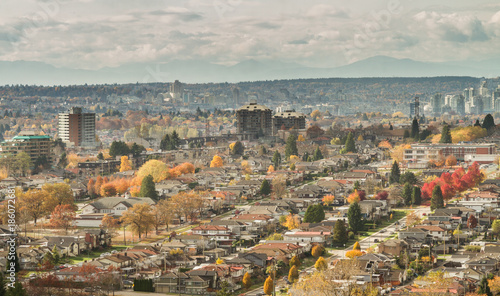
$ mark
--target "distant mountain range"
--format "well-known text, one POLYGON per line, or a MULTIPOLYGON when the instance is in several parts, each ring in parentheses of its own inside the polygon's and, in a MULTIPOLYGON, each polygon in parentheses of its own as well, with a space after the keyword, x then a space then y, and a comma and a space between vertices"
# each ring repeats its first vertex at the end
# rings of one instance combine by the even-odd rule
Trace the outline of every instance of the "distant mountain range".
POLYGON ((330 68, 319 68, 307 67, 293 63, 286 63, 278 61, 265 61, 247 60, 232 66, 225 66, 197 60, 182 61, 178 60, 166 63, 140 63, 125 65, 113 68, 104 68, 97 70, 87 70, 64 68, 58 68, 42 62, 21 61, 9 62, 0 60, 0 85, 10 84, 65 85, 79 84, 128 83, 170 82, 177 79, 183 82, 192 83, 253 81, 282 79, 320 78, 343 77, 420 77, 453 76, 494 77, 500 76, 500 58, 475 62, 451 62, 441 63, 421 62, 409 59, 398 59, 385 56, 376 56, 340 67, 330 68))

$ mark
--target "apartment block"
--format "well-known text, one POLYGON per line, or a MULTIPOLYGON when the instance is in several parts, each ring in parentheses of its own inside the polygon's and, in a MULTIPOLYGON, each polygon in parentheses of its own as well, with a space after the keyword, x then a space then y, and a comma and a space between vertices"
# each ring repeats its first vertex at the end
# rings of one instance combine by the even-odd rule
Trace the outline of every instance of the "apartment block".
POLYGON ((82 113, 82 109, 77 107, 72 107, 68 113, 59 113, 59 122, 58 126, 59 136, 69 147, 80 147, 93 148, 96 146, 95 137, 95 113, 82 113))
POLYGON ((404 152, 404 160, 414 162, 426 162, 432 160, 436 160, 442 157, 445 158, 451 155, 455 156, 458 161, 464 161, 468 159, 475 159, 471 156, 480 156, 483 158, 486 156, 494 156, 496 152, 495 144, 491 143, 460 143, 456 144, 413 144, 410 149, 406 149, 404 152))
POLYGON ((7 154, 16 155, 21 152, 26 152, 30 157, 33 163, 38 157, 46 157, 49 163, 52 161, 51 146, 52 144, 51 137, 46 135, 19 135, 21 136, 16 136, 9 140, 7 140, 1 143, 2 154, 7 154))

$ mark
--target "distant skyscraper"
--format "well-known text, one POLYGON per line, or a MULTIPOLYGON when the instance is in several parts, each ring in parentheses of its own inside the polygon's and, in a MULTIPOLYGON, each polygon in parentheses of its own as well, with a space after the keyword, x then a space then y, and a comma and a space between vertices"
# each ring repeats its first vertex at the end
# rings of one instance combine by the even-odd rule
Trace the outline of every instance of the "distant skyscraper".
POLYGON ((414 102, 412 103, 410 103, 410 118, 416 117, 418 119, 420 115, 420 106, 419 97, 415 97, 414 102))
POLYGON ((465 115, 465 97, 462 95, 458 95, 456 101, 456 112, 461 115, 465 115))
POLYGON ((436 115, 440 115, 441 113, 441 108, 443 104, 444 99, 442 94, 440 93, 436 93, 431 99, 431 107, 432 105, 433 113, 436 115))
POLYGON ((481 85, 479 89, 479 95, 482 96, 489 96, 489 89, 487 87, 487 82, 482 80, 481 85))
POLYGON ((82 113, 82 108, 74 107, 67 113, 60 113, 58 116, 58 126, 59 136, 63 142, 67 143, 70 146, 85 147, 92 148, 96 146, 95 137, 95 120, 96 122, 95 113, 82 113))
POLYGON ((238 88, 236 86, 235 89, 234 87, 232 91, 233 97, 233 101, 235 104, 239 104, 240 102, 240 92, 238 88))
POLYGON ((171 93, 175 93, 182 94, 184 90, 183 88, 183 84, 177 80, 175 80, 173 84, 170 85, 170 91, 171 93))
POLYGON ((472 101, 474 108, 475 112, 473 113, 479 114, 483 114, 484 110, 484 104, 482 98, 478 96, 474 96, 472 99, 472 101))

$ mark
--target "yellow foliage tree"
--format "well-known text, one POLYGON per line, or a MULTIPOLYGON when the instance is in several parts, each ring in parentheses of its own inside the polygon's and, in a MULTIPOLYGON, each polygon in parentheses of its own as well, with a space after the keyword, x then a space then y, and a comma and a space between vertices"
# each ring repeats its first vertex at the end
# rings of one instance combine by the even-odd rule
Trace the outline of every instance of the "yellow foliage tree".
POLYGON ((143 178, 148 175, 152 176, 155 183, 165 180, 168 176, 168 169, 166 164, 162 161, 153 159, 148 161, 141 166, 137 172, 136 177, 133 184, 137 186, 141 185, 143 178))
POLYGON ((123 156, 121 157, 120 172, 122 172, 127 171, 132 169, 132 166, 130 160, 129 161, 128 156, 123 156))
POLYGON ((356 250, 361 251, 360 243, 357 241, 356 241, 353 247, 353 250, 356 250))
POLYGON ((363 141, 364 139, 362 135, 359 135, 357 139, 357 141, 363 141))
POLYGON ((352 251, 347 251, 345 255, 347 257, 352 259, 363 255, 361 251, 357 250, 350 250, 352 251))
POLYGON ((220 258, 219 257, 216 261, 216 264, 219 265, 224 264, 224 261, 220 258))
POLYGON ((300 223, 298 215, 294 215, 290 213, 287 217, 285 222, 284 225, 286 227, 290 230, 298 228, 300 223))
POLYGON ((319 110, 315 110, 309 115, 315 120, 317 120, 320 116, 321 118, 321 112, 319 110))
POLYGON ((327 206, 331 205, 334 201, 335 200, 335 196, 333 195, 328 195, 324 196, 322 200, 324 205, 327 206))
POLYGON ((313 247, 311 251, 311 255, 316 258, 320 257, 323 254, 324 250, 323 246, 319 245, 317 245, 313 247))
POLYGON ((298 135, 297 141, 300 142, 306 141, 305 140, 305 139, 302 135, 298 135))
POLYGON ((244 174, 250 174, 252 171, 250 164, 249 165, 248 161, 245 160, 241 162, 242 170, 244 174))
POLYGON ((215 155, 212 160, 210 166, 210 167, 214 168, 221 167, 223 166, 223 162, 221 157, 217 155, 215 155))
POLYGON ((354 192, 353 192, 349 195, 347 199, 348 203, 358 202, 360 201, 360 197, 358 192, 355 188, 354 192))
POLYGON ((386 140, 384 140, 380 142, 378 146, 380 148, 384 148, 391 149, 394 147, 386 140))
POLYGON ((273 278, 272 280, 271 276, 268 276, 264 284, 264 288, 263 289, 265 294, 268 295, 272 295, 274 286, 273 282, 273 278))
POLYGON ((244 288, 248 290, 252 285, 251 277, 249 273, 247 272, 246 272, 243 277, 242 281, 244 288))
POLYGON ((270 173, 274 172, 275 170, 273 165, 270 165, 268 168, 267 172, 270 173))
POLYGON ((314 266, 316 270, 321 271, 326 270, 328 266, 326 261, 323 257, 319 257, 316 262, 314 266))
POLYGON ((298 279, 299 275, 298 271, 297 266, 294 265, 290 268, 288 278, 289 282, 293 283, 298 279))
POLYGON ((404 157, 404 150, 412 148, 411 147, 411 145, 407 144, 404 144, 396 146, 391 150, 391 155, 392 159, 398 162, 398 163, 405 162, 404 157))
POLYGON ((457 160, 455 156, 454 155, 450 155, 446 158, 445 163, 448 166, 453 166, 457 165, 457 160))

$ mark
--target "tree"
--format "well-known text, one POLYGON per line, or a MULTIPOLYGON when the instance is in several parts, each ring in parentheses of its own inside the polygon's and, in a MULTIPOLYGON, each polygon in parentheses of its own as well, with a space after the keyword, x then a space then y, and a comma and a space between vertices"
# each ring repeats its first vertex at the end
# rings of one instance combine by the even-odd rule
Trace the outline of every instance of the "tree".
POLYGON ((57 205, 51 214, 50 224, 52 227, 65 229, 66 234, 70 227, 72 227, 76 218, 76 214, 74 209, 72 205, 69 205, 66 204, 62 205, 57 205))
POLYGON ((489 131, 491 129, 495 127, 496 127, 493 116, 491 114, 487 114, 484 119, 482 124, 482 128, 484 128, 489 131))
POLYGON ((319 147, 319 145, 314 152, 313 157, 314 160, 316 161, 324 158, 323 157, 323 156, 321 151, 319 147))
POLYGON ((411 184, 411 185, 415 185, 418 181, 414 173, 409 171, 400 175, 399 183, 402 184, 407 183, 407 182, 411 184))
POLYGON ((35 226, 39 218, 46 214, 47 214, 46 209, 44 206, 45 200, 48 198, 45 192, 41 190, 30 189, 26 192, 21 192, 17 194, 19 209, 24 212, 31 217, 34 221, 35 226))
POLYGON ((316 121, 320 116, 321 118, 321 112, 318 110, 314 110, 310 115, 313 120, 316 121))
POLYGON ((273 165, 270 165, 268 168, 267 173, 273 173, 275 170, 273 165))
POLYGON ((210 167, 213 168, 221 167, 223 166, 223 162, 221 157, 217 155, 214 155, 214 156, 211 162, 210 167))
POLYGON ((493 295, 488 284, 488 281, 486 276, 484 277, 483 277, 478 287, 477 292, 478 294, 482 295, 493 296, 493 295))
POLYGON ((500 234, 500 221, 499 219, 495 219, 492 224, 492 230, 493 234, 494 234, 498 237, 500 234))
POLYGON ((266 179, 265 178, 261 184, 260 191, 261 194, 266 196, 270 194, 271 192, 271 187, 268 180, 266 179))
POLYGON ((119 141, 113 141, 110 147, 109 151, 109 155, 112 157, 120 156, 124 155, 128 155, 130 152, 130 150, 128 146, 125 142, 119 141))
POLYGON ((432 211, 439 208, 444 208, 444 203, 443 196, 441 188, 441 186, 437 185, 436 185, 433 190, 432 192, 431 205, 430 207, 432 211))
POLYGON ((457 165, 457 160, 455 156, 454 155, 450 155, 446 158, 445 162, 446 166, 453 166, 457 165))
POLYGON ((296 136, 292 134, 290 134, 287 139, 285 149, 285 158, 288 159, 292 155, 298 155, 298 151, 296 141, 296 136))
POLYGON ((364 254, 361 251, 357 250, 349 250, 351 251, 347 251, 345 254, 346 257, 351 259, 362 256, 364 254))
POLYGON ((281 154, 276 150, 273 155, 272 160, 271 160, 275 169, 279 168, 279 166, 281 163, 281 154))
POLYGON ((323 197, 322 202, 323 200, 323 205, 328 206, 330 206, 335 200, 335 196, 333 195, 327 195, 323 197))
POLYGON ((467 222, 467 226, 469 229, 473 229, 477 227, 478 222, 475 216, 471 214, 468 219, 467 222))
POLYGON ((59 167, 65 169, 68 164, 68 162, 66 152, 63 152, 60 157, 59 159, 58 166, 59 167))
POLYGON ((304 142, 305 140, 304 136, 300 134, 299 134, 297 138, 297 141, 300 142, 304 142))
POLYGON ((307 223, 317 223, 323 221, 325 217, 325 213, 321 204, 318 204, 314 205, 309 205, 304 216, 304 222, 307 223))
POLYGON ((263 290, 266 295, 272 295, 274 289, 274 285, 273 280, 270 276, 269 275, 265 281, 263 290))
POLYGON ((47 183, 42 186, 42 190, 46 197, 44 204, 45 212, 48 213, 52 212, 56 207, 58 205, 63 205, 65 204, 73 206, 74 202, 74 197, 70 185, 63 183, 57 183, 51 184, 47 183))
POLYGON ((155 188, 155 184, 152 175, 147 175, 147 176, 143 178, 141 185, 140 192, 140 196, 143 197, 148 197, 154 200, 158 199, 158 195, 155 188))
POLYGON ((442 143, 452 143, 452 138, 450 130, 448 125, 445 124, 442 129, 441 138, 439 142, 442 143))
POLYGON ((101 186, 100 195, 106 197, 115 196, 117 193, 116 187, 113 185, 115 184, 107 183, 101 186))
POLYGON ((19 282, 15 282, 14 287, 9 287, 7 290, 6 296, 28 296, 28 294, 24 288, 23 287, 22 283, 18 281, 19 282))
POLYGON ((317 125, 312 125, 306 130, 306 134, 309 139, 315 139, 322 136, 322 135, 326 132, 317 125))
POLYGON ((107 214, 105 214, 102 219, 101 222, 100 227, 105 230, 112 234, 115 231, 120 228, 120 220, 115 218, 111 215, 107 214))
POLYGON ((347 217, 348 215, 349 228, 355 233, 362 230, 363 228, 364 223, 362 219, 361 209, 358 203, 354 202, 355 203, 351 203, 348 212, 347 217))
POLYGON ((146 203, 136 203, 130 208, 125 211, 122 215, 122 221, 125 225, 129 225, 133 231, 137 233, 140 240, 143 233, 148 231, 152 227, 154 219, 152 215, 152 209, 150 205, 146 203))
POLYGON ((409 184, 411 183, 405 183, 402 192, 402 197, 404 201, 405 205, 411 205, 412 201, 412 196, 413 190, 411 185, 409 184))
POLYGON ((97 159, 100 160, 104 160, 104 156, 102 152, 99 152, 97 156, 97 159))
POLYGON ((236 156, 240 156, 244 154, 245 147, 243 145, 240 141, 233 142, 235 143, 230 144, 230 151, 231 155, 236 156))
POLYGON ((399 183, 400 177, 400 169, 397 161, 394 161, 392 167, 389 179, 389 181, 391 184, 395 183, 399 183))
POLYGON ((295 215, 291 213, 290 214, 286 216, 286 221, 284 225, 286 227, 290 230, 298 228, 300 223, 298 215, 295 215))
POLYGON ((298 279, 299 275, 298 271, 297 266, 293 265, 290 269, 289 271, 288 280, 289 282, 293 283, 298 279))
POLYGON ((128 156, 123 156, 121 157, 120 172, 129 171, 127 170, 132 170, 132 166, 130 160, 129 162, 128 156))
POLYGON ((412 204, 416 205, 420 205, 421 203, 421 191, 419 187, 413 187, 412 197, 412 204))
POLYGON ((335 223, 333 233, 333 243, 340 246, 344 245, 348 241, 348 237, 347 230, 345 224, 342 220, 337 220, 335 223))
POLYGON ((349 133, 346 140, 345 145, 341 152, 344 153, 352 152, 355 153, 356 151, 355 143, 354 141, 354 137, 352 133, 353 132, 349 132, 349 133))
POLYGON ((378 192, 375 198, 377 200, 387 200, 388 196, 389 195, 387 191, 382 191, 378 192))
POLYGON ((356 241, 353 247, 353 250, 356 250, 361 251, 361 249, 360 245, 358 241, 356 241))
POLYGON ((23 151, 16 154, 14 164, 17 169, 22 176, 25 176, 32 164, 31 157, 25 152, 23 151))
POLYGON ((474 127, 481 127, 481 125, 479 121, 479 119, 477 119, 474 125, 474 127))
POLYGON ((290 261, 289 260, 289 265, 290 267, 294 266, 298 267, 302 264, 301 263, 298 257, 296 256, 298 255, 294 255, 290 261))
POLYGON ((242 281, 244 288, 248 290, 252 285, 252 282, 250 274, 247 272, 246 272, 243 277, 242 281))
POLYGON ((216 263, 218 265, 224 264, 224 260, 220 259, 222 258, 217 258, 216 263))
POLYGON ((413 120, 412 125, 412 127, 410 135, 411 138, 415 139, 415 141, 418 141, 419 139, 419 124, 417 119, 416 116, 413 120))
POLYGON ((314 266, 317 271, 323 271, 327 269, 328 267, 326 260, 322 257, 319 257, 316 262, 314 266))
POLYGON ((286 185, 286 181, 284 176, 277 176, 279 177, 275 177, 272 181, 272 190, 276 198, 284 198, 287 192, 286 185))
POLYGON ((311 251, 311 255, 316 258, 320 257, 322 254, 323 256, 324 250, 323 246, 319 245, 317 245, 313 247, 311 251))
POLYGON ((403 139, 411 138, 410 137, 410 132, 406 129, 405 128, 403 135, 403 139))

